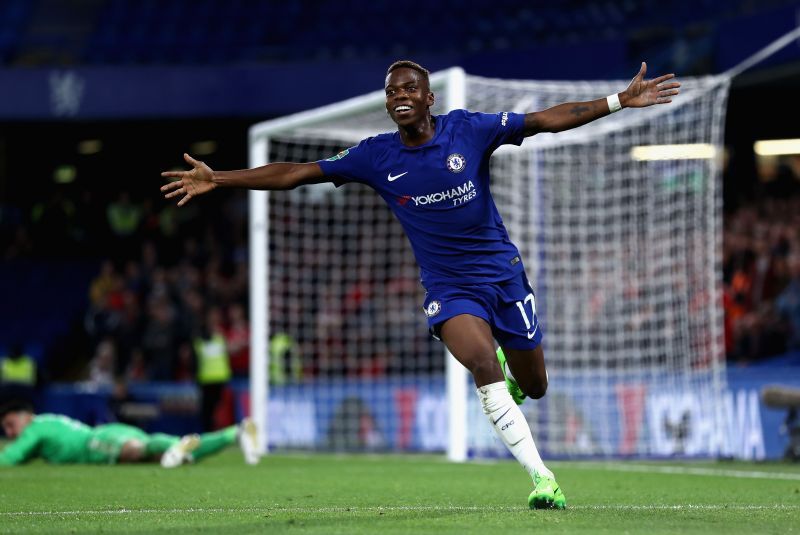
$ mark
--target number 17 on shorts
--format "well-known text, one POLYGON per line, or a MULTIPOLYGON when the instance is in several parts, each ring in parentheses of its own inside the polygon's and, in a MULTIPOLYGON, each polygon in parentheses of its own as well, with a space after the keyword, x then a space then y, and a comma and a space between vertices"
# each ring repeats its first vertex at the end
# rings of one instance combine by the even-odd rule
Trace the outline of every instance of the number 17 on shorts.
POLYGON ((536 302, 533 290, 524 275, 521 275, 499 286, 501 297, 502 306, 497 309, 495 319, 495 337, 502 347, 510 349, 534 349, 541 343, 542 334, 537 315, 536 302))
POLYGON ((526 327, 527 337, 529 340, 534 338, 539 327, 538 320, 536 314, 536 306, 534 294, 532 292, 527 295, 523 301, 516 301, 516 305, 521 315, 526 327), (530 317, 526 309, 527 305, 529 305, 530 317))

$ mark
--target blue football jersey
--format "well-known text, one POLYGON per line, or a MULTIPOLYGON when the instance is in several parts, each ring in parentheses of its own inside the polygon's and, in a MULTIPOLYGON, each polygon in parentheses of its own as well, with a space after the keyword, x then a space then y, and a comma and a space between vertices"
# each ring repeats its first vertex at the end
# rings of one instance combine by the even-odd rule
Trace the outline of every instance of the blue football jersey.
POLYGON ((491 114, 454 110, 448 114, 435 116, 435 136, 422 146, 410 147, 403 145, 398 132, 377 135, 369 138, 329 159, 318 162, 326 176, 331 176, 337 185, 349 182, 359 182, 369 186, 382 196, 405 230, 420 268, 422 284, 427 287, 440 283, 457 284, 472 284, 507 280, 523 270, 518 249, 510 240, 490 192, 489 160, 492 153, 502 144, 521 144, 524 137, 524 115, 507 112, 491 114))

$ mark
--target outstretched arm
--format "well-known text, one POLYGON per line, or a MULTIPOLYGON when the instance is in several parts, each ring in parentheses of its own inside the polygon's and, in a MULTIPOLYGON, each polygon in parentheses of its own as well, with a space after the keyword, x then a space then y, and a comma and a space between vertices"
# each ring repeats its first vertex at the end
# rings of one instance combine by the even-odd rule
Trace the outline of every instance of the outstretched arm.
POLYGON ((162 177, 177 179, 161 187, 166 199, 182 196, 177 205, 182 206, 193 198, 211 191, 218 187, 232 187, 265 190, 288 190, 304 184, 320 183, 326 180, 321 168, 316 162, 306 163, 291 163, 281 162, 271 163, 257 168, 231 171, 215 171, 203 162, 197 160, 184 153, 184 159, 193 168, 188 171, 169 171, 161 173, 162 177))
POLYGON ((39 437, 30 426, 16 439, 5 447, 0 453, 0 466, 8 466, 19 465, 36 456, 37 451, 39 444, 39 437))
MULTIPOLYGON (((592 101, 564 103, 539 112, 528 113, 525 117, 525 136, 531 136, 541 132, 559 132, 577 127, 605 116, 611 113, 607 99, 602 98, 592 101)), ((632 80, 627 88, 622 92, 618 96, 621 107, 645 107, 657 104, 666 104, 671 102, 673 97, 679 93, 680 83, 676 81, 668 82, 676 76, 672 73, 649 80, 644 79, 647 67, 643 61, 640 71, 632 80)))

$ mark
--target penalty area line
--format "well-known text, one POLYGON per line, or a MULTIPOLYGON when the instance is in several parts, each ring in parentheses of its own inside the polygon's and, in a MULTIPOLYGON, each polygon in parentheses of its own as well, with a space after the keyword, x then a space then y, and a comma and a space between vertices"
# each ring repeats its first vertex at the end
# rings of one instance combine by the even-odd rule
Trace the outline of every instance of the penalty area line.
MULTIPOLYGON (((162 509, 124 509, 53 511, 14 511, 0 512, 0 517, 27 516, 66 516, 89 515, 139 515, 162 514, 197 514, 286 513, 309 513, 313 514, 348 513, 415 512, 491 512, 504 511, 511 512, 527 509, 522 507, 468 506, 426 506, 312 507, 294 507, 277 506, 257 508, 184 508, 162 509)), ((678 504, 674 505, 664 504, 610 504, 606 505, 578 505, 568 506, 568 510, 589 511, 600 511, 604 510, 615 511, 691 511, 696 510, 709 511, 795 511, 800 510, 800 505, 779 504, 765 505, 743 504, 678 504)))

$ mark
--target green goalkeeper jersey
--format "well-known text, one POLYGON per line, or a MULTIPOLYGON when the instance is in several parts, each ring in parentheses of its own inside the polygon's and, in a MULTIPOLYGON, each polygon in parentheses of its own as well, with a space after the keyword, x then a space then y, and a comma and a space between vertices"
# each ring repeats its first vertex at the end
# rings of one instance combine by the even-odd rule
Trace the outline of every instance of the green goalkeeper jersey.
POLYGON ((61 415, 47 414, 35 415, 19 436, 0 453, 0 466, 8 466, 23 463, 33 458, 40 457, 48 462, 57 464, 91 462, 89 443, 92 437, 93 429, 85 424, 61 415))

